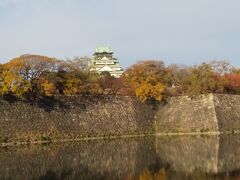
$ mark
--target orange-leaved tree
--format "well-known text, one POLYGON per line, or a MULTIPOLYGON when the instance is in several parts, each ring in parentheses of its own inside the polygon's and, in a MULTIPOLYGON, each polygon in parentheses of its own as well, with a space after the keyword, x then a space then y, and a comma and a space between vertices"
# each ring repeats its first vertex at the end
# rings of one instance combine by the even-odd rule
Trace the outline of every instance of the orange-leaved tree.
POLYGON ((163 62, 161 61, 142 61, 135 64, 133 65, 125 72, 124 77, 131 83, 134 88, 136 96, 140 98, 141 101, 153 100, 153 99, 161 101, 163 99, 163 95, 164 95, 167 82, 167 76, 168 72, 163 62))
POLYGON ((226 85, 225 89, 226 88, 227 93, 238 94, 240 93, 240 74, 230 73, 232 74, 225 74, 225 77, 227 81, 226 85))

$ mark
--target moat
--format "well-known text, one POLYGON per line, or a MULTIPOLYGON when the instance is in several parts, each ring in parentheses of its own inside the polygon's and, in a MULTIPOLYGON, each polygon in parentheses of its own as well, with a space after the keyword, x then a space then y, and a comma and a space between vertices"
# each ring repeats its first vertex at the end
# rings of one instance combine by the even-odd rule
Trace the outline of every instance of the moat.
POLYGON ((152 179, 218 179, 235 178, 240 177, 240 135, 221 135, 219 136, 157 136, 137 138, 122 138, 111 140, 96 140, 68 143, 57 143, 43 144, 24 146, 12 146, 0 148, 0 179, 39 179, 41 180, 48 179, 56 180, 65 179, 152 179))

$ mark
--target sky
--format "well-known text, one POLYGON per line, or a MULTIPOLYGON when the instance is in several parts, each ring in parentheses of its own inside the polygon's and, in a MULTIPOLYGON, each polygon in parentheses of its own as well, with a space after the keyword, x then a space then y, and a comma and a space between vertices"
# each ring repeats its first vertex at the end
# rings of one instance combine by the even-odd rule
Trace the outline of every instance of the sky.
POLYGON ((174 63, 191 65, 198 64, 204 61, 219 60, 228 60, 232 65, 240 66, 240 0, 0 0, 0 63, 4 63, 15 57, 25 54, 39 54, 62 59, 69 58, 76 56, 88 56, 93 54, 94 50, 97 45, 110 45, 124 68, 128 67, 140 60, 163 60, 166 64, 170 64, 174 63))

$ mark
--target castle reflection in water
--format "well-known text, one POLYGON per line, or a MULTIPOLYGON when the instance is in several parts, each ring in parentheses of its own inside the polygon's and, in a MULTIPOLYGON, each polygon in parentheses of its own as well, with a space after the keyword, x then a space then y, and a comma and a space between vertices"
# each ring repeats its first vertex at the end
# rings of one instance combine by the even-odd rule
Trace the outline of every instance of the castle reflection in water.
POLYGON ((235 178, 240 177, 240 136, 226 136, 166 136, 158 137, 136 138, 108 140, 102 140, 73 143, 62 143, 43 145, 37 145, 0 148, 0 179, 80 179, 135 179, 154 178, 159 177, 163 179, 224 179, 226 176, 235 178))

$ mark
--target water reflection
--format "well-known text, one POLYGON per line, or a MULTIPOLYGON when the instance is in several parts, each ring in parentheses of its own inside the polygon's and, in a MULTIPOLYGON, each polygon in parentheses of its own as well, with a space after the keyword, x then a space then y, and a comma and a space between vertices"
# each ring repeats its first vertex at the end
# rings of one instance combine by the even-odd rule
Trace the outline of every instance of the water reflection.
POLYGON ((49 179, 53 180, 72 179, 126 179, 130 180, 134 179, 223 179, 240 178, 240 136, 211 136, 205 137, 185 136, 179 137, 158 137, 131 139, 125 139, 93 141, 77 143, 64 143, 44 145, 40 145, 16 147, 0 148, 0 179, 38 179, 42 180, 49 179))

